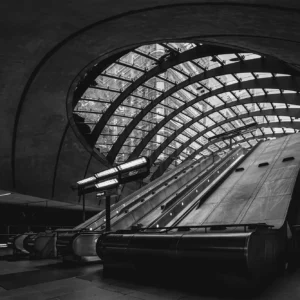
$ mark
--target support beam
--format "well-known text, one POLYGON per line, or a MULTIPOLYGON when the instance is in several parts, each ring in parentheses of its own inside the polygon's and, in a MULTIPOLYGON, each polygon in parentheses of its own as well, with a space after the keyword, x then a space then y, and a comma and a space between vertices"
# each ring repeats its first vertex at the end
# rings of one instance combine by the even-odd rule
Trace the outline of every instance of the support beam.
POLYGON ((100 120, 92 132, 91 139, 95 145, 96 141, 97 143, 98 138, 106 124, 115 111, 130 94, 140 86, 146 82, 151 78, 156 76, 164 72, 168 69, 182 63, 199 58, 207 57, 212 55, 216 55, 233 53, 232 49, 224 47, 210 45, 204 45, 202 46, 198 46, 192 49, 179 54, 159 64, 147 72, 139 78, 123 91, 114 101, 110 106, 105 112, 100 120))
MULTIPOLYGON (((256 79, 234 84, 221 88, 215 90, 209 93, 209 97, 217 95, 222 93, 227 92, 243 89, 268 88, 280 89, 282 86, 282 89, 287 89, 296 91, 300 86, 300 77, 294 78, 284 77, 280 77, 275 80, 272 78, 265 78, 258 81, 256 79)), ((176 116, 181 112, 194 104, 203 100, 207 97, 201 96, 190 101, 184 105, 175 110, 167 116, 150 131, 143 139, 130 156, 129 159, 133 158, 138 157, 144 148, 149 142, 158 132, 164 125, 176 116)), ((113 149, 117 147, 117 143, 121 138, 120 136, 119 138, 110 152, 114 153, 113 149)), ((200 116, 208 116, 211 112, 208 114, 205 113, 200 116)), ((228 103, 225 107, 230 105, 228 103)))
MULTIPOLYGON (((260 140, 266 138, 273 138, 271 137, 279 138, 288 134, 292 134, 290 133, 272 133, 270 134, 266 134, 260 135, 256 137, 250 137, 243 140, 243 142, 245 142, 253 140, 260 140)), ((164 173, 172 162, 171 160, 171 163, 168 163, 167 168, 165 164, 166 160, 164 161, 163 161, 152 175, 150 179, 150 181, 152 181, 163 175, 164 173)), ((208 147, 215 144, 214 142, 211 142, 207 144, 200 150, 202 151, 206 150, 208 147)), ((221 149, 221 150, 225 150, 230 149, 230 145, 227 145, 227 146, 221 149)), ((235 141, 231 144, 234 145, 238 144, 241 142, 239 141, 235 141)), ((188 159, 194 159, 192 158, 188 157, 190 158, 188 159)))
MULTIPOLYGON (((157 158, 170 143, 185 130, 191 126, 195 123, 216 112, 218 112, 226 108, 230 108, 239 105, 251 104, 256 103, 285 103, 295 105, 300 105, 300 94, 271 94, 269 95, 263 95, 245 98, 238 101, 233 101, 224 105, 219 106, 195 118, 188 122, 171 135, 153 152, 149 158, 151 164, 155 162, 157 158)), ((147 146, 146 141, 144 143, 146 144, 145 147, 147 146)))
MULTIPOLYGON (((177 156, 192 143, 196 140, 202 136, 207 132, 212 130, 213 129, 230 122, 239 119, 239 117, 235 117, 227 120, 225 120, 216 125, 212 126, 209 128, 205 130, 200 134, 196 135, 181 146, 172 153, 172 156, 177 156)), ((257 128, 278 128, 278 127, 282 128, 287 128, 300 129, 300 122, 274 122, 272 123, 265 123, 259 124, 258 123, 257 128)), ((155 178, 156 178, 163 174, 167 169, 172 162, 174 160, 170 157, 169 157, 161 164, 160 165, 160 170, 158 174, 157 174, 155 178)), ((192 154, 190 156, 191 160, 193 158, 201 152, 205 150, 209 146, 214 144, 218 141, 214 142, 216 141, 209 143, 202 147, 197 150, 192 154)), ((250 115, 246 114, 239 116, 242 118, 247 118, 250 116, 258 116, 262 113, 259 111, 254 114, 250 115)), ((274 110, 267 110, 269 111, 268 115, 275 115, 271 113, 274 110)), ((300 112, 297 113, 300 115, 300 112)), ((279 114, 282 115, 284 114, 279 114)))
MULTIPOLYGON (((242 62, 244 63, 234 63, 226 66, 213 69, 190 78, 176 85, 165 92, 154 100, 146 107, 129 123, 107 155, 107 159, 111 163, 114 161, 121 148, 132 131, 138 124, 152 109, 169 96, 187 86, 202 80, 211 78, 218 76, 235 73, 262 72, 272 72, 277 73, 282 72, 282 64, 278 62, 276 65, 273 59, 263 59, 262 58, 242 62)), ((188 102, 173 112, 159 123, 147 136, 135 150, 130 157, 130 159, 138 156, 144 148, 145 142, 150 141, 153 136, 170 120, 180 112, 196 103, 206 99, 206 98, 226 92, 243 89, 266 88, 273 88, 298 90, 300 85, 300 77, 281 77, 275 78, 270 78, 255 79, 236 83, 217 89, 198 97, 188 102)))

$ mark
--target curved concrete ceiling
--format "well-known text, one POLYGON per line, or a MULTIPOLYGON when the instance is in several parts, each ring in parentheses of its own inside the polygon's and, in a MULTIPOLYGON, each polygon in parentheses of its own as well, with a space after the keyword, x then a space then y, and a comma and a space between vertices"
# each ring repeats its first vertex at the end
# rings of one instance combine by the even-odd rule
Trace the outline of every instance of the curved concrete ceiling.
MULTIPOLYGON (((80 136, 71 127, 67 113, 71 97, 70 92, 91 66, 123 51, 149 43, 171 41, 197 41, 229 46, 243 51, 269 55, 282 60, 296 68, 300 66, 299 54, 300 50, 300 1, 241 1, 204 1, 162 0, 158 2, 153 0, 138 1, 134 0, 99 0, 51 2, 44 2, 33 0, 29 3, 12 0, 1 2, 1 21, 3 25, 1 67, 2 65, 0 127, 1 144, 0 161, 0 188, 41 197, 73 202, 77 201, 76 195, 70 188, 70 184, 86 175, 106 168, 109 164, 82 141, 80 136)), ((92 195, 87 201, 93 203, 92 195)))

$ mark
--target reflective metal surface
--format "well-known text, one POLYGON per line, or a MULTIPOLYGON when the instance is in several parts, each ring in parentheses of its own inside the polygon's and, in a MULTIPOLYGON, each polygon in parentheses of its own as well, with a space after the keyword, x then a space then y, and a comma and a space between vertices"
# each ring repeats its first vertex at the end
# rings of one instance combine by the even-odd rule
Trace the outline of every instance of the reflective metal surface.
POLYGON ((197 207, 180 222, 181 229, 188 232, 175 232, 173 228, 166 233, 164 227, 150 233, 141 228, 139 233, 125 231, 105 234, 99 237, 97 244, 97 253, 104 263, 104 270, 116 267, 129 267, 141 272, 147 270, 162 272, 169 270, 183 274, 190 272, 210 272, 233 273, 251 280, 257 283, 275 276, 285 265, 288 260, 287 246, 291 237, 288 227, 295 224, 300 214, 299 196, 300 192, 300 135, 297 134, 269 142, 265 142, 258 146, 237 168, 244 168, 238 172, 232 172, 219 187, 212 192, 203 204, 197 207), (255 228, 256 224, 263 224, 271 225, 273 229, 255 228), (245 233, 238 225, 249 223, 244 229, 245 233), (206 228, 197 229, 195 225, 202 225, 206 228), (292 156, 294 159, 285 159, 292 156))
POLYGON ((15 250, 22 253, 26 254, 30 253, 24 248, 24 244, 23 243, 25 239, 29 234, 27 233, 23 233, 25 234, 21 234, 15 237, 13 244, 15 250))
POLYGON ((25 250, 26 250, 31 253, 33 253, 35 249, 34 250, 35 241, 38 235, 39 234, 32 234, 28 235, 24 240, 23 243, 25 250))
POLYGON ((201 272, 214 271, 224 273, 231 273, 238 274, 247 278, 257 280, 272 274, 277 267, 276 262, 280 253, 280 246, 282 243, 280 234, 277 231, 267 230, 257 230, 253 232, 201 233, 171 233, 167 234, 157 233, 120 234, 114 233, 104 235, 99 238, 97 244, 97 253, 104 263, 104 268, 109 268, 118 265, 122 266, 125 265, 147 272, 148 269, 162 270, 171 266, 176 266, 177 272, 184 270, 189 270, 189 272, 195 272, 201 270, 201 272))
POLYGON ((300 167, 300 153, 299 149, 300 135, 295 133, 294 135, 263 143, 240 165, 245 169, 241 172, 233 172, 224 182, 206 201, 204 205, 191 212, 179 225, 183 226, 188 225, 199 225, 239 223, 260 222, 264 222, 274 226, 278 229, 281 228, 286 220, 289 208, 297 199, 293 199, 293 194, 298 187, 296 181, 300 167), (291 156, 295 158, 292 160, 283 161, 285 157, 291 156), (262 167, 257 166, 266 162, 270 164, 262 167))
POLYGON ((96 244, 98 239, 101 234, 102 233, 95 233, 91 232, 93 233, 82 233, 77 235, 72 241, 72 248, 74 255, 82 257, 91 256, 97 256, 96 248, 96 244))

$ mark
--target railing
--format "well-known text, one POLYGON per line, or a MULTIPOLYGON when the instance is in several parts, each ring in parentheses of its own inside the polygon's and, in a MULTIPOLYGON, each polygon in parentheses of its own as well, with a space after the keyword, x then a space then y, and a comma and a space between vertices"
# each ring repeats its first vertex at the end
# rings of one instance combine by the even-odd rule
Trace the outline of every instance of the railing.
POLYGON ((119 230, 115 232, 118 233, 130 233, 134 232, 136 233, 140 232, 147 233, 166 233, 172 230, 178 229, 176 230, 179 231, 189 231, 192 229, 204 229, 206 234, 208 229, 213 230, 225 230, 228 228, 244 227, 244 232, 248 230, 261 229, 269 229, 274 227, 273 225, 269 225, 265 223, 247 223, 243 224, 219 224, 205 225, 183 226, 158 227, 156 228, 143 228, 135 227, 131 229, 133 230, 119 230))

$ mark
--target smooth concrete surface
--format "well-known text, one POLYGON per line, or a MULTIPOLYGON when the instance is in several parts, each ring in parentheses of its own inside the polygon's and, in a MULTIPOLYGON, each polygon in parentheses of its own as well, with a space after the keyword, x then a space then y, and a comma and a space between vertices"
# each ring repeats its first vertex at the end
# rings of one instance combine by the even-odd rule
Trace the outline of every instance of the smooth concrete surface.
MULTIPOLYGON (((220 1, 186 0, 120 0, 52 1, 47 3, 36 0, 27 1, 13 0, 5 0, 0 3, 1 26, 2 30, 0 39, 2 47, 0 59, 2 73, 0 91, 1 98, 0 127, 1 144, 0 151, 0 188, 44 198, 70 202, 77 201, 76 192, 70 189, 70 184, 84 176, 100 171, 105 168, 105 163, 95 158, 90 161, 90 148, 78 138, 79 133, 69 125, 68 107, 66 103, 72 98, 72 85, 77 83, 84 72, 94 64, 115 53, 146 43, 161 41, 203 41, 226 45, 273 56, 299 67, 300 35, 300 4, 298 0, 277 1, 271 0, 226 0, 220 1)), ((87 196, 87 205, 95 203, 93 196, 87 196)))
POLYGON ((241 172, 233 172, 206 200, 204 204, 190 213, 178 226, 198 225, 227 224, 267 223, 277 229, 282 227, 287 218, 292 222, 291 215, 287 216, 290 207, 297 209, 298 174, 300 167, 300 157, 299 153, 300 141, 300 134, 296 134, 273 140, 264 142, 258 146, 250 156, 245 159, 239 166, 245 169, 241 172), (283 162, 283 158, 293 157, 294 159, 289 161, 283 162), (270 164, 263 167, 259 167, 259 163, 266 163, 270 164))
POLYGON ((10 262, 0 261, 0 300, 23 300, 28 299, 47 300, 90 300, 94 299, 117 300, 137 299, 146 300, 160 300, 164 299, 183 300, 190 300, 194 299, 205 300, 230 299, 285 300, 295 300, 300 298, 300 290, 299 286, 300 274, 300 270, 293 273, 289 273, 277 279, 258 295, 250 297, 244 292, 240 292, 233 296, 227 293, 223 293, 216 282, 211 282, 209 291, 202 286, 200 281, 195 287, 190 289, 183 287, 178 283, 173 285, 164 280, 156 281, 153 273, 154 280, 132 279, 116 276, 118 277, 103 278, 102 264, 95 264, 83 266, 69 265, 63 265, 61 262, 52 260, 44 260, 42 261, 20 261, 10 262))

